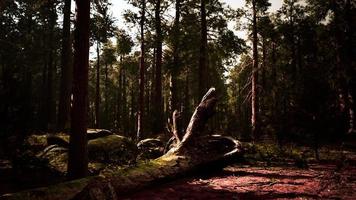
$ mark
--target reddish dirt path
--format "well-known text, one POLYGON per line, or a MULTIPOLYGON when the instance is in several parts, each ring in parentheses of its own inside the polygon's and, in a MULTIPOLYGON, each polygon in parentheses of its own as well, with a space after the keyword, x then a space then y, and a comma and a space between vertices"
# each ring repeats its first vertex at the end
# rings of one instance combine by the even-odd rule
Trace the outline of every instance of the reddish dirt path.
POLYGON ((322 164, 308 166, 310 169, 300 169, 293 167, 256 167, 235 165, 227 167, 223 171, 212 176, 204 178, 200 177, 191 178, 187 178, 169 183, 139 192, 123 199, 128 200, 133 199, 144 200, 148 199, 153 200, 160 200, 167 199, 171 200, 216 199, 303 199, 343 199, 356 200, 356 166, 346 166, 342 170, 338 170, 336 165, 322 164))

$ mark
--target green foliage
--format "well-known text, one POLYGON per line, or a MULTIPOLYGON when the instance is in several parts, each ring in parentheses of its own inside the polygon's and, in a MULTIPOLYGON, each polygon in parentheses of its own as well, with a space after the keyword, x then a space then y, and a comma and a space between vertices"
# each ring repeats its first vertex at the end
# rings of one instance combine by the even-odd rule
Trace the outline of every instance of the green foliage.
MULTIPOLYGON (((348 126, 351 131, 353 125, 347 122, 354 114, 349 115, 346 110, 353 110, 352 105, 355 104, 347 101, 346 96, 354 100, 354 87, 350 84, 354 79, 349 77, 355 73, 349 67, 355 67, 355 62, 351 55, 355 46, 355 32, 350 31, 355 25, 348 20, 356 18, 350 11, 356 8, 354 4, 347 1, 343 2, 319 1, 309 1, 305 4, 298 1, 286 0, 281 8, 275 13, 270 14, 260 10, 257 22, 259 44, 258 45, 259 58, 258 85, 260 94, 259 98, 260 102, 259 108, 263 135, 271 139, 275 139, 281 144, 288 142, 296 142, 316 146, 322 141, 334 141, 341 138, 340 133, 345 134, 348 126)), ((250 95, 248 91, 250 87, 250 74, 242 73, 244 69, 253 63, 245 60, 249 53, 245 56, 241 56, 241 60, 230 73, 230 93, 231 98, 230 105, 234 107, 238 120, 247 124, 250 117, 249 108, 250 95)), ((246 132, 246 128, 238 126, 238 132, 246 132)))
POLYGON ((125 55, 129 54, 132 50, 132 48, 134 45, 134 44, 130 36, 123 30, 118 30, 116 34, 116 38, 117 50, 118 55, 125 55))

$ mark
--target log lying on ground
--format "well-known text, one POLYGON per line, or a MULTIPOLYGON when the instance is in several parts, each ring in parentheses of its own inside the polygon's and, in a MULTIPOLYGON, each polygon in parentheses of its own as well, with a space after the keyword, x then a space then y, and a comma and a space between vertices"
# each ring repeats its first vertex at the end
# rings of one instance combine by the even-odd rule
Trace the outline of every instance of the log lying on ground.
POLYGON ((178 142, 177 146, 171 149, 164 155, 154 160, 144 163, 139 164, 133 168, 122 169, 112 172, 103 172, 101 175, 64 183, 46 188, 42 188, 3 196, 0 199, 81 199, 117 199, 123 195, 149 185, 155 183, 182 175, 197 169, 203 170, 216 164, 220 165, 242 155, 240 143, 232 138, 220 136, 206 136, 202 135, 204 126, 209 117, 213 114, 214 110, 213 108, 217 100, 215 91, 212 87, 203 98, 192 117, 186 132, 181 142, 178 142))

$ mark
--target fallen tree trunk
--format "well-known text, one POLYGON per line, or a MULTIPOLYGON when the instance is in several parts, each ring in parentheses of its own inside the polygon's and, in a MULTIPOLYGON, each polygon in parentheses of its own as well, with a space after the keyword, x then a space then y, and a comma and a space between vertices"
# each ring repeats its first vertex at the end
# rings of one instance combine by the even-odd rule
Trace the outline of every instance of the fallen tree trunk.
POLYGON ((144 163, 139 164, 135 167, 118 170, 114 172, 103 172, 98 176, 81 179, 45 188, 41 188, 3 196, 0 199, 81 199, 91 199, 95 200, 104 199, 118 199, 123 195, 128 193, 155 183, 182 175, 197 169, 201 169, 205 170, 215 165, 219 165, 227 163, 237 157, 241 156, 241 147, 240 143, 232 138, 220 136, 206 136, 202 135, 204 125, 208 119, 214 112, 214 106, 217 100, 215 89, 212 87, 204 97, 196 109, 192 117, 182 141, 177 143, 176 147, 172 148, 164 155, 154 160, 144 163))

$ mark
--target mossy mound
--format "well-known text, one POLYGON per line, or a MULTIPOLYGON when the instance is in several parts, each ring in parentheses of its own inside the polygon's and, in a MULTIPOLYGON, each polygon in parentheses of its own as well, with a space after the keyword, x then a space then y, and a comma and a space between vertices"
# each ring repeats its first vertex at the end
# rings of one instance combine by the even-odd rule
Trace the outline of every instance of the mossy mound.
POLYGON ((31 135, 25 140, 24 144, 26 148, 27 149, 33 152, 37 153, 44 150, 48 147, 52 145, 57 145, 61 147, 65 147, 67 148, 69 144, 69 135, 68 135, 64 133, 59 133, 57 134, 53 134, 35 135, 31 135))
POLYGON ((152 138, 148 138, 148 139, 141 140, 137 145, 139 152, 138 159, 144 159, 142 160, 149 159, 154 159, 159 157, 163 155, 165 146, 163 142, 159 139, 152 138))
MULTIPOLYGON (((135 163, 137 155, 137 148, 134 142, 125 137, 117 135, 111 135, 102 137, 88 141, 89 174, 97 174, 109 164, 124 165, 135 163)), ((69 136, 64 134, 59 134, 57 135, 34 135, 29 138, 31 152, 36 152, 36 158, 46 161, 49 168, 65 176, 67 170, 68 152, 69 136), (36 151, 32 151, 32 148, 36 148, 36 151)))
POLYGON ((128 164, 132 163, 136 161, 137 153, 137 148, 135 143, 131 140, 126 137, 117 135, 111 135, 99 138, 88 141, 88 150, 89 160, 91 161, 111 163, 116 163, 124 165, 124 164, 128 164))
MULTIPOLYGON (((69 144, 69 139, 70 137, 68 133, 61 132, 59 133, 37 134, 35 134, 28 136, 24 143, 27 149, 33 152, 37 153, 52 145, 57 145, 59 146, 68 148, 69 144)), ((87 139, 90 140, 97 139, 103 137, 109 136, 114 134, 108 130, 102 129, 88 129, 87 132, 87 139)))

